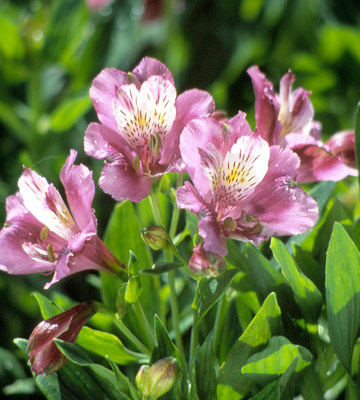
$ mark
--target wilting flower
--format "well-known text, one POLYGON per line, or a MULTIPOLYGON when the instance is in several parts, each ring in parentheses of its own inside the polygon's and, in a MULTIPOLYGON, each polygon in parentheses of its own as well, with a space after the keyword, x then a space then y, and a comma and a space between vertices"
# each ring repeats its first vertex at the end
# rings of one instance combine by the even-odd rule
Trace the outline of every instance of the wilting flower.
POLYGON ((354 132, 347 131, 346 138, 346 150, 343 149, 343 140, 338 137, 330 140, 324 144, 321 140, 321 126, 319 122, 313 120, 314 110, 309 98, 310 92, 299 88, 292 92, 292 85, 296 77, 290 72, 284 75, 280 82, 280 94, 276 93, 272 84, 260 71, 256 65, 247 70, 253 82, 255 94, 256 131, 271 145, 278 144, 284 147, 289 147, 299 155, 301 162, 296 181, 302 183, 323 180, 340 180, 349 175, 353 176, 358 174, 355 168, 354 132), (345 157, 354 161, 350 163, 344 160, 345 157))
POLYGON ((220 270, 226 266, 225 260, 216 253, 209 252, 204 250, 203 243, 201 243, 193 248, 193 253, 189 261, 189 267, 192 271, 197 273, 202 272, 208 273, 212 275, 216 275, 220 270))
POLYGON ((25 168, 23 173, 18 182, 19 192, 7 198, 7 218, 4 226, 0 232, 0 248, 7 249, 0 254, 0 269, 11 274, 47 273, 54 272, 52 281, 44 286, 47 288, 64 277, 83 270, 94 269, 113 272, 123 266, 108 249, 97 235, 97 222, 91 206, 95 191, 92 175, 88 168, 83 165, 73 165, 77 154, 73 149, 61 170, 60 176, 71 212, 66 206, 57 189, 45 179, 29 168, 25 168))
POLYGON ((27 349, 32 369, 36 375, 41 374, 49 374, 57 371, 67 360, 66 358, 57 347, 53 340, 57 338, 74 344, 81 329, 86 323, 98 310, 98 308, 95 302, 81 303, 62 313, 43 321, 37 325, 31 334, 27 345, 27 349))
POLYGON ((216 253, 222 257, 226 255, 226 238, 232 238, 244 241, 250 241, 256 245, 274 235, 292 235, 305 232, 316 223, 318 211, 316 202, 294 183, 299 165, 299 157, 289 149, 275 145, 271 146, 259 136, 252 133, 243 113, 240 113, 225 125, 211 118, 204 118, 191 121, 181 134, 180 147, 182 156, 194 186, 189 182, 177 190, 177 202, 179 207, 188 209, 199 217, 199 232, 204 240, 203 248, 209 252, 216 253))
POLYGON ((131 74, 115 69, 104 69, 94 80, 89 93, 101 123, 91 123, 86 131, 84 144, 86 154, 106 161, 99 182, 100 187, 119 201, 127 198, 133 201, 138 202, 147 196, 151 189, 153 179, 167 172, 181 170, 181 158, 179 148, 179 137, 183 129, 191 119, 209 115, 213 112, 214 104, 212 97, 206 92, 195 89, 187 91, 177 97, 172 75, 165 65, 154 59, 144 58, 131 74))

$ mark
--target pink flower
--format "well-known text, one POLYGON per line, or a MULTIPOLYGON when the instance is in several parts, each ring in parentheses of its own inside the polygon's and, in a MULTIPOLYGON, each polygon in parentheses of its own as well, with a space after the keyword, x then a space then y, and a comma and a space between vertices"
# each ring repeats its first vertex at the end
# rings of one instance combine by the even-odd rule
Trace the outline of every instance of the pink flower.
POLYGON ((181 134, 180 149, 185 165, 194 185, 187 181, 177 192, 177 202, 179 207, 188 209, 199 217, 199 232, 204 240, 204 250, 217 254, 222 257, 226 255, 226 237, 252 242, 256 245, 274 235, 292 235, 305 232, 316 223, 318 212, 317 203, 294 183, 299 165, 299 157, 289 149, 275 145, 271 146, 259 136, 252 133, 243 113, 240 113, 225 125, 211 118, 204 118, 191 121, 181 134))
POLYGON ((179 148, 179 137, 183 129, 191 119, 210 115, 214 109, 214 101, 208 93, 195 89, 187 91, 177 97, 172 75, 165 65, 154 59, 144 58, 131 74, 115 69, 105 69, 94 79, 90 94, 100 122, 90 124, 86 131, 84 144, 86 154, 106 161, 99 182, 100 187, 119 201, 127 198, 137 203, 148 195, 151 189, 153 179, 167 172, 181 170, 181 158, 179 148))
POLYGON ((225 260, 217 254, 209 252, 204 250, 203 243, 201 243, 193 248, 193 253, 189 261, 189 267, 193 272, 198 273, 204 272, 213 275, 217 275, 218 272, 226 266, 225 260))
MULTIPOLYGON (((349 175, 353 176, 357 174, 354 161, 351 165, 342 158, 344 153, 342 149, 343 145, 335 139, 324 144, 320 139, 321 131, 321 126, 319 122, 313 121, 314 110, 309 98, 310 93, 301 88, 292 91, 292 84, 296 77, 290 72, 284 75, 280 82, 280 94, 276 93, 271 82, 262 74, 256 65, 247 70, 253 82, 255 97, 256 131, 270 144, 278 144, 284 147, 289 147, 299 155, 301 162, 296 181, 302 183, 323 180, 329 180, 338 181, 349 175)), ((351 143, 355 142, 353 133, 347 137, 346 157, 355 160, 355 150, 351 143)))
POLYGON ((97 311, 97 306, 95 302, 85 302, 77 305, 68 310, 53 317, 43 321, 35 327, 30 336, 27 346, 27 351, 29 355, 32 370, 36 375, 41 374, 49 374, 57 371, 67 360, 66 358, 57 347, 53 340, 57 338, 74 344, 81 329, 86 323, 97 311))
POLYGON ((2 252, 0 256, 0 269, 11 274, 47 273, 54 272, 52 282, 45 284, 46 289, 54 283, 69 275, 83 270, 94 269, 113 272, 123 266, 106 247, 96 233, 97 223, 91 204, 95 193, 95 188, 91 172, 84 165, 73 165, 77 154, 73 149, 61 170, 60 178, 64 186, 67 199, 71 212, 67 208, 57 189, 44 178, 31 169, 25 168, 23 173, 18 182, 19 192, 7 198, 7 218, 4 226, 0 232, 0 248, 8 250, 2 252))

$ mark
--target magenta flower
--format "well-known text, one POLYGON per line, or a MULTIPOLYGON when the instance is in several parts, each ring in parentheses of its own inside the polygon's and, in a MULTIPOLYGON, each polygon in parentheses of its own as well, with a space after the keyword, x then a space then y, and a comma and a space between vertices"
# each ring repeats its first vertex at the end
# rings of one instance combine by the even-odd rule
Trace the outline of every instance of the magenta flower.
POLYGON ((27 349, 32 369, 35 374, 49 374, 57 371, 68 360, 57 347, 53 340, 60 339, 74 344, 81 329, 86 323, 98 310, 98 308, 95 302, 85 302, 77 305, 68 310, 43 321, 35 327, 31 334, 27 345, 27 349))
MULTIPOLYGON (((320 138, 321 132, 321 126, 319 122, 313 121, 314 110, 309 98, 310 92, 300 88, 292 92, 292 84, 296 77, 290 72, 284 75, 280 82, 280 94, 276 93, 272 84, 260 71, 256 65, 247 70, 253 82, 255 97, 256 131, 271 145, 276 144, 290 148, 296 152, 300 158, 301 162, 296 181, 301 183, 323 180, 339 181, 349 175, 354 176, 358 174, 355 168, 355 162, 350 165, 343 158, 344 153, 342 140, 334 139, 323 144, 320 138)), ((355 143, 354 134, 348 134, 346 141, 347 158, 355 159, 355 150, 351 143, 355 143)))
POLYGON ((91 11, 94 12, 101 10, 103 8, 112 2, 114 0, 87 0, 87 4, 91 11))
POLYGON ((214 109, 213 99, 208 93, 195 89, 187 91, 177 97, 172 75, 165 65, 154 59, 144 58, 131 74, 115 69, 104 69, 94 80, 89 93, 101 123, 91 123, 85 132, 85 151, 88 155, 106 161, 99 182, 100 187, 119 201, 127 198, 136 203, 147 196, 151 189, 153 179, 167 172, 181 170, 181 158, 179 148, 179 138, 183 129, 191 119, 210 115, 214 109))
POLYGON ((61 170, 60 177, 64 187, 71 214, 56 188, 33 170, 25 168, 23 173, 18 182, 19 192, 7 198, 7 218, 4 226, 0 232, 0 248, 8 250, 2 252, 0 256, 0 269, 11 274, 47 273, 54 272, 52 282, 45 284, 46 289, 54 283, 69 275, 83 270, 94 269, 113 272, 123 266, 106 247, 96 233, 97 223, 91 204, 95 193, 95 188, 91 172, 84 165, 73 165, 77 154, 73 149, 61 170))
POLYGON ((291 235, 303 233, 315 224, 318 213, 317 203, 294 183, 299 165, 299 157, 289 149, 275 145, 271 146, 259 136, 252 133, 243 113, 240 113, 225 125, 211 118, 204 118, 191 121, 181 135, 180 148, 183 159, 194 186, 189 182, 177 190, 177 202, 179 207, 188 209, 199 217, 199 232, 204 240, 204 249, 209 252, 216 253, 222 257, 226 255, 226 238, 249 241, 256 245, 274 235, 291 235))

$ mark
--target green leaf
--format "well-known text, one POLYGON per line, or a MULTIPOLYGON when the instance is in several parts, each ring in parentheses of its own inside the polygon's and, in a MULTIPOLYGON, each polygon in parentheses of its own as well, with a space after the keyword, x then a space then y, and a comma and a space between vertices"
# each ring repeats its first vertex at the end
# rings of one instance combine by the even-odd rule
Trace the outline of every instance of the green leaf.
POLYGON ((91 106, 91 102, 90 98, 88 94, 74 98, 67 99, 61 104, 56 108, 51 117, 51 128, 53 131, 60 132, 67 130, 74 126, 75 123, 88 111, 91 106))
POLYGON ((122 373, 116 364, 112 361, 110 357, 107 356, 106 358, 110 365, 115 375, 116 379, 116 389, 120 392, 129 397, 129 399, 138 400, 140 400, 140 395, 139 395, 137 390, 133 384, 130 381, 127 376, 122 373))
POLYGON ((294 254, 294 258, 297 264, 301 269, 301 270, 316 286, 321 292, 324 297, 325 295, 325 268, 317 262, 309 252, 305 250, 301 247, 294 243, 293 244, 294 254))
POLYGON ((280 265, 283 273, 290 285, 294 293, 295 300, 299 306, 304 317, 311 322, 316 322, 322 307, 322 297, 320 292, 311 280, 306 277, 301 271, 283 243, 280 240, 273 237, 270 246, 276 259, 280 265))
POLYGON ((125 347, 118 337, 112 334, 92 329, 88 327, 83 327, 80 332, 77 339, 77 344, 88 350, 104 357, 110 356, 113 361, 121 365, 125 365, 133 362, 146 361, 146 357, 141 354, 135 353, 125 348, 125 347))
POLYGON ((197 392, 199 399, 206 400, 212 400, 216 399, 217 374, 216 375, 217 365, 217 360, 214 353, 214 337, 213 333, 210 333, 202 345, 197 351, 195 355, 194 361, 195 369, 195 377, 197 392))
POLYGON ((173 389, 177 394, 177 398, 187 400, 188 396, 187 370, 183 360, 177 348, 173 342, 172 342, 164 325, 160 319, 156 314, 155 319, 154 325, 155 329, 155 336, 157 341, 157 345, 153 350, 151 359, 150 364, 152 364, 158 360, 167 357, 171 356, 177 359, 180 374, 174 389, 173 389))
POLYGON ((280 333, 282 328, 281 317, 281 311, 277 302, 275 293, 271 293, 265 300, 261 307, 246 329, 232 348, 220 370, 219 379, 219 383, 217 387, 217 394, 219 399, 226 400, 236 400, 242 398, 250 389, 253 383, 250 379, 241 373, 241 367, 246 364, 248 358, 266 344, 272 336, 280 333))
MULTIPOLYGON (((266 386, 263 390, 249 400, 280 400, 282 396, 286 390, 291 377, 295 371, 297 367, 299 359, 300 358, 296 357, 289 366, 284 374, 280 378, 266 386)), ((290 399, 290 396, 285 397, 290 399)))
POLYGON ((39 306, 42 316, 45 320, 50 318, 64 311, 64 310, 57 305, 54 301, 50 300, 39 292, 33 292, 32 294, 35 298, 39 306))
POLYGON ((335 352, 348 371, 351 372, 351 362, 354 344, 359 334, 360 320, 360 255, 357 248, 341 224, 335 223, 328 248, 326 262, 326 299, 329 335, 335 352))
MULTIPOLYGON (((51 374, 48 376, 42 375, 34 376, 36 383, 40 390, 48 400, 62 400, 58 379, 56 374, 51 374)), ((27 352, 27 339, 18 338, 13 341, 19 348, 24 355, 26 359, 28 359, 27 352)), ((72 400, 71 398, 68 400, 72 400)))
POLYGON ((297 373, 309 365, 312 359, 312 354, 304 347, 292 344, 288 339, 282 336, 275 336, 270 339, 266 348, 262 351, 255 354, 249 358, 246 364, 241 369, 242 373, 245 375, 251 376, 256 382, 262 385, 267 384, 285 373, 295 359, 299 359, 298 360, 295 370, 297 373))
POLYGON ((226 271, 220 275, 216 277, 204 277, 198 281, 195 297, 192 307, 197 310, 198 314, 198 323, 205 315, 210 309, 224 294, 230 285, 231 282, 234 277, 240 271, 236 269, 231 269, 226 271))
POLYGON ((86 398, 117 400, 128 400, 128 397, 120 393, 116 388, 116 377, 114 373, 101 365, 93 363, 86 351, 76 344, 69 343, 58 339, 53 339, 59 349, 69 360, 57 373, 59 377, 60 386, 65 385, 70 394, 75 398, 80 400, 86 398))
MULTIPOLYGON (((355 120, 355 153, 357 161, 357 167, 360 172, 360 102, 359 102, 356 109, 355 120)), ((359 173, 358 179, 359 185, 359 189, 360 187, 360 175, 359 173)))
POLYGON ((157 275, 163 274, 172 270, 174 270, 179 268, 184 264, 177 262, 161 262, 154 264, 153 265, 151 269, 144 269, 140 270, 141 275, 142 274, 157 275))

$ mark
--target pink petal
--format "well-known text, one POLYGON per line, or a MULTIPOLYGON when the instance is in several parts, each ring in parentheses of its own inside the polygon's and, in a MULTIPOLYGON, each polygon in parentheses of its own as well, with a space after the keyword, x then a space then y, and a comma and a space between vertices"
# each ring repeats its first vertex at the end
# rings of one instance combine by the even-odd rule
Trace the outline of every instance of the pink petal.
POLYGON ((312 145, 311 145, 300 148, 293 149, 297 153, 301 160, 301 165, 298 172, 297 180, 299 183, 312 182, 323 180, 338 181, 343 179, 348 176, 357 176, 357 170, 346 165, 339 159, 330 153, 323 147, 312 145))
POLYGON ((48 227, 50 231, 54 232, 65 240, 69 240, 78 229, 61 196, 57 190, 53 185, 48 183, 46 179, 42 177, 30 169, 24 167, 24 171, 18 182, 20 193, 26 208, 34 217, 44 225, 48 227))
POLYGON ((90 224, 96 233, 96 221, 92 207, 92 203, 95 193, 95 187, 91 171, 83 165, 73 165, 77 155, 77 151, 71 150, 70 154, 60 172, 60 179, 64 187, 68 203, 73 216, 79 228, 83 230, 90 224))
POLYGON ((270 144, 276 144, 281 130, 281 125, 278 119, 278 117, 280 106, 279 102, 275 94, 273 86, 271 82, 267 80, 264 74, 262 74, 257 66, 252 66, 247 71, 251 78, 253 84, 255 95, 256 131, 270 144))
POLYGON ((177 189, 177 204, 179 208, 183 209, 187 209, 193 213, 197 215, 202 214, 206 214, 208 211, 208 207, 199 193, 190 182, 186 181, 184 185, 177 189))
POLYGON ((89 156, 93 157, 97 159, 102 159, 111 162, 118 158, 120 154, 124 155, 128 160, 132 160, 134 156, 130 147, 120 134, 113 130, 112 130, 101 124, 95 123, 91 123, 87 128, 85 133, 84 144, 85 153, 89 156))
POLYGON ((111 69, 104 69, 95 78, 90 89, 90 98, 91 98, 99 119, 105 126, 116 131, 117 129, 117 124, 113 114, 112 105, 113 98, 116 98, 116 91, 121 85, 130 83, 128 76, 125 72, 113 68, 111 69))
POLYGON ((169 133, 164 141, 160 163, 167 165, 176 163, 174 161, 180 159, 179 142, 180 135, 187 123, 193 119, 210 116, 214 110, 215 106, 213 99, 209 93, 196 89, 192 89, 179 95, 176 100, 176 118, 172 129, 169 133))
POLYGON ((152 186, 152 178, 142 175, 138 175, 136 171, 128 163, 124 158, 121 158, 110 164, 105 164, 99 180, 99 185, 104 191, 112 196, 115 200, 120 201, 125 199, 129 199, 134 202, 139 202, 149 194, 152 186))
POLYGON ((144 57, 133 71, 133 74, 139 79, 141 83, 145 81, 150 77, 156 75, 160 75, 171 82, 175 86, 172 74, 164 64, 157 60, 153 58, 148 57, 144 57))
POLYGON ((203 246, 205 250, 213 253, 217 253, 219 256, 224 257, 227 253, 226 242, 226 238, 222 235, 220 233, 219 227, 214 216, 209 213, 206 217, 200 219, 198 227, 199 227, 199 233, 204 240, 204 244, 203 246))
POLYGON ((209 143, 213 144, 220 151, 223 149, 224 145, 222 130, 223 124, 211 118, 194 119, 186 126, 180 138, 180 151, 188 173, 203 198, 207 200, 211 194, 210 182, 203 170, 199 149, 205 149, 209 143))
POLYGON ((24 206, 22 199, 19 193, 17 195, 9 196, 6 201, 7 215, 6 223, 0 232, 0 248, 7 250, 0 253, 0 269, 8 273, 13 274, 45 273, 52 271, 55 267, 53 263, 36 261, 30 258, 24 251, 22 245, 28 242, 36 242, 40 236, 40 232, 44 225, 33 217, 24 206))
POLYGON ((247 213, 259 219, 261 224, 265 225, 265 234, 269 236, 276 235, 291 235, 303 233, 314 225, 317 219, 318 213, 317 203, 298 186, 294 186, 294 181, 299 164, 299 160, 295 153, 288 149, 284 149, 277 146, 272 146, 270 150, 271 152, 268 173, 249 198, 247 198, 244 208, 247 213))

